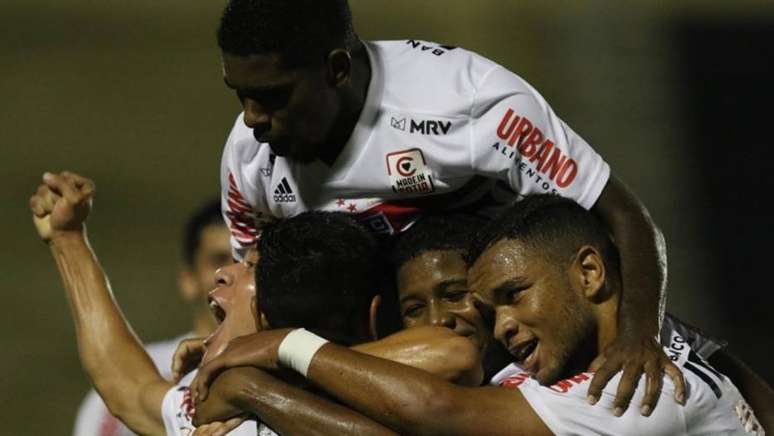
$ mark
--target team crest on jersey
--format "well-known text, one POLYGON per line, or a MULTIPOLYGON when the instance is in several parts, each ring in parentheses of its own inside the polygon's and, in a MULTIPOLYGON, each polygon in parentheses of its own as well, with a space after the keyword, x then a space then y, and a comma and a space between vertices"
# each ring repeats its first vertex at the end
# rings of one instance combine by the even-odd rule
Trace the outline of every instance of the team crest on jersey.
POLYGON ((431 193, 435 191, 431 170, 427 166, 426 162, 421 150, 416 148, 390 153, 386 155, 386 160, 387 170, 393 191, 397 193, 431 193))
POLYGON ((276 203, 287 203, 296 201, 296 196, 286 178, 284 176, 280 182, 275 188, 273 198, 276 203))

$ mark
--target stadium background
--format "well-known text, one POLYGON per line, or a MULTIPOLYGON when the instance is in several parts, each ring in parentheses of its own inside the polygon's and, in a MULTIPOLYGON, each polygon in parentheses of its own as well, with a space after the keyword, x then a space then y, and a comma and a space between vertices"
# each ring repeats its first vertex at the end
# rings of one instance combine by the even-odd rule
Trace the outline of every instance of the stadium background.
MULTIPOLYGON (((0 334, 0 409, 3 435, 69 434, 76 409, 89 384, 78 363, 70 316, 53 263, 30 223, 27 201, 44 170, 72 169, 97 180, 97 203, 88 228, 92 242, 110 276, 118 301, 141 337, 150 342, 186 331, 188 313, 181 308, 175 289, 181 227, 187 214, 206 196, 217 194, 219 160, 223 141, 239 109, 236 98, 223 87, 214 33, 222 2, 165 1, 3 0, 0 4, 0 195, 1 205, 0 287, 4 304, 0 334)), ((356 25, 364 39, 428 39, 475 50, 516 71, 540 90, 561 117, 582 134, 641 197, 666 235, 669 246, 669 310, 731 343, 730 348, 770 381, 774 380, 771 311, 773 300, 768 270, 774 237, 771 212, 766 211, 772 186, 772 142, 768 130, 773 99, 771 42, 774 38, 774 3, 761 1, 604 2, 352 0, 356 25)))

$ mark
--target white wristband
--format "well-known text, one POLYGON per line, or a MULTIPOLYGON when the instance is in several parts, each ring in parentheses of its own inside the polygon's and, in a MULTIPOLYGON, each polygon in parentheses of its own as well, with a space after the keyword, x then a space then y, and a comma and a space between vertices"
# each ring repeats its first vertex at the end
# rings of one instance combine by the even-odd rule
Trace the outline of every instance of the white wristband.
POLYGON ((306 377, 308 369, 315 354, 322 346, 329 341, 312 333, 302 328, 291 331, 281 343, 278 349, 278 357, 279 363, 296 371, 306 377))

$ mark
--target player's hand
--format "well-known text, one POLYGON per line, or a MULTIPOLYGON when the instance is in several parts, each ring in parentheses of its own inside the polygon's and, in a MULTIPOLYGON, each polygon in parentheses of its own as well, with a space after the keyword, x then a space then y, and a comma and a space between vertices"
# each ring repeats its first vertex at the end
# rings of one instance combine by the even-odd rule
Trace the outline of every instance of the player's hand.
POLYGON ((181 341, 178 346, 173 356, 171 371, 173 380, 176 384, 187 374, 198 367, 200 363, 205 350, 204 342, 205 338, 189 338, 181 341))
POLYGON ((282 341, 293 329, 279 329, 277 330, 268 330, 236 338, 230 342, 222 353, 202 366, 191 384, 192 395, 195 401, 206 401, 210 384, 222 372, 227 369, 242 366, 250 366, 266 370, 278 370, 278 349, 282 341))
POLYGON ((193 435, 196 436, 222 436, 235 429, 244 422, 245 418, 241 417, 237 417, 221 422, 214 422, 197 427, 193 435))
POLYGON ((658 342, 651 338, 637 340, 619 337, 592 362, 591 369, 595 373, 588 390, 587 396, 590 404, 595 404, 599 399, 602 391, 612 377, 621 370, 623 371, 613 405, 613 415, 622 416, 628 407, 643 371, 646 376, 646 389, 640 408, 641 415, 649 416, 655 408, 662 389, 662 377, 665 372, 672 380, 675 387, 675 400, 680 404, 685 405, 685 384, 682 373, 678 367, 666 356, 658 342))
POLYGON ((69 233, 83 231, 85 221, 90 211, 95 187, 92 181, 77 174, 66 171, 58 174, 47 173, 43 174, 43 182, 28 202, 33 213, 33 220, 39 235, 44 242, 49 242, 59 236, 69 233))

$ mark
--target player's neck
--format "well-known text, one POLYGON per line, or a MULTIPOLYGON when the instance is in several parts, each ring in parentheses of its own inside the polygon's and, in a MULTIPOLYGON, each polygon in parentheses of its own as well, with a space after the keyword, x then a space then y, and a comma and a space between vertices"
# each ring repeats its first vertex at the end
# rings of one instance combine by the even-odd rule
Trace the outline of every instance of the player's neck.
POLYGON ((319 157, 322 162, 330 166, 336 161, 355 129, 361 113, 365 105, 371 78, 371 67, 367 52, 361 42, 352 52, 352 74, 351 85, 342 92, 342 105, 339 115, 319 157))
POLYGON ((605 302, 601 303, 596 312, 597 324, 597 333, 596 354, 600 354, 604 350, 614 341, 618 334, 618 305, 619 301, 618 294, 616 294, 605 302))
POLYGON ((197 310, 194 316, 193 321, 193 332, 195 337, 206 337, 210 335, 212 331, 216 328, 216 324, 214 318, 207 308, 205 311, 197 310))

